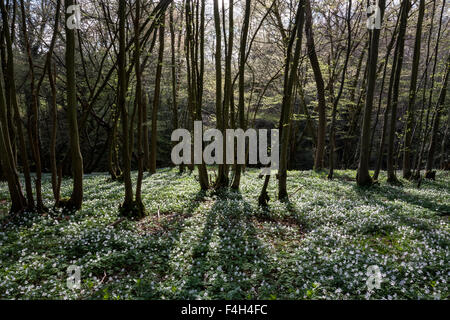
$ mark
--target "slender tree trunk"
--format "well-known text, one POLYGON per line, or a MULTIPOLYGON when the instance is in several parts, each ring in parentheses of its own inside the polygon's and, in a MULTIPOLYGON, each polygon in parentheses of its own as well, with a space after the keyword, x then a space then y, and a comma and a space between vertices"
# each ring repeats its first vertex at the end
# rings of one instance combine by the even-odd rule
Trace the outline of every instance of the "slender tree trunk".
MULTIPOLYGON (((131 164, 133 160, 134 148, 134 142, 135 134, 134 125, 137 112, 138 114, 137 101, 136 96, 134 96, 134 99, 129 99, 129 103, 128 108, 128 110, 132 102, 133 106, 133 107, 131 115, 129 122, 129 146, 130 158, 131 164)), ((129 92, 136 92, 136 89, 134 85, 130 88, 129 92)), ((127 83, 129 83, 129 78, 127 75, 127 83)), ((134 53, 132 56, 134 57, 134 53)), ((134 66, 134 62, 133 60, 133 64, 134 66)))
POLYGON ((448 161, 448 150, 450 149, 447 149, 448 141, 450 133, 450 108, 448 108, 446 129, 445 129, 443 138, 441 144, 441 148, 440 163, 439 167, 443 170, 449 170, 450 166, 450 164, 448 161))
MULTIPOLYGON (((180 27, 179 28, 177 43, 177 50, 178 54, 177 59, 177 71, 178 69, 176 81, 177 93, 178 94, 180 90, 181 80, 181 75, 180 77, 181 71, 182 63, 181 45, 181 41, 184 34, 183 27, 182 29, 184 18, 184 12, 185 0, 182 0, 180 13, 179 22, 180 27)), ((180 171, 180 173, 184 172, 186 166, 183 162, 179 167, 180 171)), ((180 127, 180 122, 183 123, 183 120, 179 121, 179 125, 180 127)))
POLYGON ((15 71, 14 66, 11 35, 8 31, 9 29, 8 16, 3 1, 0 2, 2 16, 4 33, 7 50, 7 76, 10 92, 10 102, 12 106, 14 114, 14 122, 17 130, 21 155, 21 160, 23 168, 25 182, 25 186, 27 198, 27 209, 31 211, 34 210, 34 201, 28 156, 23 127, 17 100, 15 80, 15 71))
MULTIPOLYGON (((396 73, 398 60, 398 45, 396 45, 393 59, 389 82, 386 106, 383 119, 383 126, 380 141, 379 151, 374 176, 373 175, 374 180, 378 180, 378 177, 381 169, 382 163, 384 156, 386 140, 386 133, 388 132, 389 122, 389 114, 391 113, 392 103, 392 98, 394 85, 396 77, 396 73)), ((387 66, 391 49, 391 46, 388 46, 386 57, 385 72, 387 67, 387 66)), ((397 25, 400 25, 400 21, 402 20, 402 11, 401 9, 397 18, 397 25)), ((396 33, 394 29, 394 33, 390 43, 391 45, 396 37, 396 33)), ((380 99, 379 103, 381 103, 382 92, 380 92, 380 99)), ((384 72, 383 76, 384 78, 385 74, 384 72)))
POLYGON ((122 205, 122 213, 126 215, 130 214, 130 208, 132 207, 133 197, 133 191, 131 179, 131 165, 129 139, 129 127, 128 112, 126 104, 127 87, 126 72, 126 49, 125 42, 126 4, 126 0, 119 0, 119 9, 118 13, 119 17, 119 44, 118 67, 118 103, 121 113, 122 123, 123 145, 122 155, 123 157, 123 178, 125 186, 125 195, 124 202, 122 205))
POLYGON ((51 61, 55 45, 58 32, 59 32, 61 0, 57 0, 55 12, 55 20, 53 28, 53 34, 48 53, 47 53, 44 67, 44 71, 38 82, 36 91, 38 96, 47 70, 50 87, 51 95, 52 130, 50 142, 50 157, 52 189, 55 202, 55 206, 59 206, 60 196, 60 181, 58 178, 58 173, 56 157, 57 116, 57 109, 56 84, 55 86, 56 78, 56 66, 52 69, 52 65, 51 61))
POLYGON ((279 183, 278 198, 281 200, 288 200, 288 196, 286 183, 287 179, 287 166, 288 150, 290 130, 290 119, 292 100, 293 85, 296 78, 296 74, 299 63, 302 41, 302 35, 304 22, 305 4, 306 1, 301 0, 298 5, 294 26, 293 30, 292 30, 287 51, 284 81, 284 89, 280 122, 281 145, 280 164, 278 179, 279 179, 279 183), (292 49, 295 43, 294 55, 292 57, 292 49))
POLYGON ((422 27, 425 8, 425 0, 420 0, 419 7, 418 18, 416 28, 413 61, 411 69, 411 79, 410 83, 408 104, 407 111, 407 118, 405 130, 403 161, 403 178, 408 179, 412 177, 411 167, 411 150, 412 136, 414 124, 415 102, 417 81, 420 58, 421 45, 422 27))
POLYGON ((425 177, 429 179, 435 179, 435 172, 432 171, 434 163, 434 156, 437 143, 438 130, 439 130, 441 114, 443 113, 447 90, 448 81, 450 70, 450 55, 448 55, 445 74, 442 88, 439 97, 438 103, 436 107, 435 116, 433 124, 432 130, 428 152, 426 167, 425 177))
MULTIPOLYGON (((232 82, 231 67, 231 62, 233 54, 234 38, 234 0, 229 0, 229 5, 228 12, 229 10, 228 21, 228 39, 225 43, 226 50, 225 53, 225 72, 224 76, 225 80, 224 89, 223 114, 222 124, 223 132, 230 127, 235 129, 234 102, 234 87, 232 82)), ((228 185, 229 181, 229 167, 224 160, 223 172, 222 175, 224 180, 223 181, 223 185, 228 185)), ((224 143, 224 152, 223 154, 226 159, 226 146, 224 143)), ((224 28, 225 28, 225 19, 223 19, 224 23, 224 28)), ((224 37, 226 39, 225 30, 224 31, 224 37)), ((225 10, 224 6, 222 6, 222 10, 225 10)))
POLYGON ((56 153, 57 125, 57 102, 55 81, 56 77, 56 67, 52 70, 51 63, 48 66, 48 75, 51 91, 51 104, 52 124, 52 128, 50 146, 50 155, 51 173, 51 177, 52 189, 55 202, 55 206, 59 206, 60 197, 60 193, 58 181, 58 175, 56 153))
POLYGON ((160 25, 159 34, 159 44, 158 63, 156 71, 155 86, 153 105, 152 112, 152 118, 151 141, 150 164, 150 173, 152 174, 156 173, 157 144, 157 123, 158 113, 161 97, 160 99, 161 87, 160 89, 161 81, 162 69, 164 50, 164 36, 165 28, 164 24, 165 22, 163 17, 160 25))
MULTIPOLYGON (((392 93, 393 79, 393 74, 395 67, 396 60, 394 59, 391 71, 389 83, 388 95, 386 107, 383 116, 383 124, 379 147, 378 152, 377 161, 375 171, 373 177, 374 180, 377 181, 380 173, 384 154, 386 133, 388 125, 389 114, 390 108, 390 102, 392 93)), ((390 41, 387 47, 387 50, 384 61, 384 67, 381 85, 379 96, 378 105, 378 112, 380 112, 382 101, 382 99, 387 72, 387 68, 391 51, 395 42, 397 32, 396 32, 400 17, 401 12, 400 11, 397 21, 396 27, 393 33, 390 41)), ((372 142, 373 144, 373 139, 376 128, 376 124, 373 129, 372 136, 372 142)))
POLYGON ((135 217, 142 217, 145 213, 145 208, 142 199, 142 184, 144 169, 143 137, 143 124, 144 118, 142 98, 142 85, 141 62, 140 29, 141 7, 141 0, 136 0, 135 5, 135 14, 136 14, 134 23, 135 37, 135 47, 134 56, 136 80, 136 100, 138 112, 137 131, 137 148, 138 168, 138 172, 136 185, 135 204, 135 217))
MULTIPOLYGON (((174 19, 173 14, 175 7, 174 3, 172 3, 170 8, 169 23, 170 30, 171 48, 171 64, 172 86, 172 130, 176 130, 179 126, 178 113, 178 82, 177 61, 175 43, 175 30, 174 19)), ((180 164, 180 172, 184 171, 183 170, 183 164, 180 164)))
MULTIPOLYGON (((222 57, 221 50, 222 43, 221 42, 221 37, 220 16, 219 9, 218 0, 214 0, 214 22, 216 39, 215 54, 216 87, 216 117, 217 121, 216 125, 217 129, 221 131, 224 136, 225 132, 222 110, 222 68, 221 61, 222 57)), ((218 169, 218 174, 215 187, 218 189, 228 186, 227 178, 225 174, 225 165, 226 153, 223 154, 222 164, 219 164, 218 169)), ((226 148, 225 144, 222 150, 226 152, 226 148)))
POLYGON ((417 141, 421 142, 420 147, 414 158, 414 163, 413 167, 415 171, 414 170, 413 179, 420 179, 420 169, 422 161, 422 156, 424 151, 426 138, 426 132, 428 131, 428 127, 429 121, 428 116, 430 108, 428 108, 426 119, 426 128, 424 131, 423 124, 425 109, 426 93, 428 85, 428 67, 430 59, 431 44, 431 40, 433 32, 435 11, 436 9, 436 3, 434 0, 432 7, 431 15, 430 20, 430 26, 428 31, 427 44, 426 56, 425 60, 424 81, 421 100, 421 110, 419 123, 418 128, 417 141), (423 133, 425 133, 423 139, 422 137, 423 133))
MULTIPOLYGON (((193 19, 194 15, 193 5, 191 4, 191 0, 186 0, 186 53, 188 85, 188 108, 190 111, 192 122, 197 121, 202 121, 202 97, 203 83, 204 61, 204 0, 202 0, 202 5, 200 17, 201 21, 199 23, 198 4, 197 7, 196 23, 193 19), (200 30, 200 45, 198 38, 199 34, 194 34, 194 28, 196 25, 200 30)), ((198 168, 200 186, 202 190, 207 190, 209 187, 209 180, 206 166, 202 159, 200 163, 196 163, 198 168)), ((202 154, 203 152, 203 146, 199 147, 202 154)), ((203 154, 201 156, 203 159, 203 154)))
POLYGON ((263 187, 258 198, 258 201, 259 205, 264 207, 267 206, 268 202, 270 199, 268 195, 267 190, 270 180, 270 175, 266 175, 264 180, 263 187))
POLYGON ((314 170, 319 171, 323 169, 324 163, 325 142, 326 134, 326 108, 325 89, 323 77, 315 49, 314 37, 313 32, 312 16, 310 0, 305 0, 305 32, 307 40, 308 55, 313 71, 316 84, 318 105, 317 106, 319 119, 318 126, 316 150, 314 162, 314 170))
MULTIPOLYGON (((68 117, 70 136, 70 146, 72 158, 73 184, 73 189, 70 201, 68 202, 69 206, 77 210, 81 208, 83 199, 83 160, 80 149, 77 115, 76 80, 75 75, 75 31, 68 28, 67 23, 66 23, 66 51, 65 55, 67 86, 67 103, 68 117)), ((73 0, 65 0, 65 7, 66 17, 65 21, 69 20, 70 14, 66 12, 69 6, 73 5, 73 0)))
POLYGON ((332 180, 334 172, 335 142, 335 126, 337 109, 343 90, 345 82, 346 75, 348 63, 351 51, 351 45, 352 41, 351 36, 351 14, 352 2, 353 1, 349 0, 347 10, 347 15, 346 19, 347 27, 347 49, 342 72, 342 76, 339 90, 337 95, 333 102, 332 119, 330 133, 329 170, 328 179, 332 180))
MULTIPOLYGON (((246 0, 245 5, 244 19, 243 24, 240 42, 239 65, 239 101, 238 105, 239 125, 240 129, 246 131, 245 110, 245 93, 244 89, 245 81, 245 70, 246 48, 249 26, 249 22, 251 6, 251 0, 246 0)), ((241 175, 242 169, 242 165, 236 164, 235 168, 235 172, 234 179, 232 185, 232 189, 239 189, 241 175)))
MULTIPOLYGON (((346 167, 350 167, 350 156, 352 152, 351 150, 354 149, 356 132, 358 122, 360 114, 360 100, 356 101, 356 92, 358 88, 358 84, 360 76, 362 70, 363 78, 361 87, 365 87, 367 72, 367 63, 363 70, 362 65, 369 42, 370 41, 366 41, 358 60, 356 71, 356 73, 350 86, 349 101, 352 102, 351 104, 347 104, 346 108, 353 111, 350 111, 347 116, 350 122, 346 134, 348 137, 345 143, 345 149, 343 153, 343 161, 346 167), (357 106, 353 107, 353 102, 357 106)), ((361 89, 360 93, 361 95, 362 91, 361 89)))
MULTIPOLYGON (((16 166, 18 165, 17 157, 16 142, 17 133, 13 121, 14 115, 14 111, 12 105, 11 96, 16 94, 11 92, 11 88, 10 83, 8 80, 9 75, 8 72, 8 68, 7 55, 5 49, 5 34, 10 32, 5 32, 5 30, 9 30, 9 28, 5 29, 1 27, 0 34, 0 46, 1 62, 1 66, 4 84, 5 86, 4 90, 6 107, 6 113, 9 131, 13 156, 16 166)), ((8 25, 8 23, 5 24, 8 25)))
MULTIPOLYGON (((199 71, 197 77, 197 87, 196 116, 196 121, 202 121, 202 114, 204 79, 204 67, 205 63, 204 59, 205 35, 205 0, 202 0, 197 3, 197 26, 200 30, 200 32, 196 34, 200 37, 200 40, 196 39, 196 43, 199 44, 199 48, 197 48, 197 53, 199 50, 199 59, 200 64, 198 69, 199 71), (198 14, 200 13, 200 23, 198 20, 198 14), (200 12, 198 7, 200 4, 200 12)), ((208 174, 206 166, 203 161, 199 166, 199 178, 201 182, 202 189, 206 189, 209 188, 209 183, 208 174)))
MULTIPOLYGON (((367 186, 372 184, 372 179, 369 173, 369 158, 370 140, 371 120, 377 72, 378 51, 379 45, 380 29, 374 29, 369 31, 370 39, 368 65, 368 76, 363 122, 361 133, 360 151, 357 178, 357 184, 360 186, 367 186)), ((383 21, 383 17, 385 9, 385 0, 380 0, 378 4, 380 9, 380 21, 383 21)))
POLYGON ((146 170, 150 170, 150 157, 149 138, 148 117, 148 108, 147 110, 148 97, 146 93, 143 93, 142 101, 143 117, 143 123, 142 127, 143 131, 143 139, 144 161, 144 166, 146 170))
MULTIPOLYGON (((426 124, 425 128, 422 142, 421 151, 419 155, 419 159, 417 163, 416 172, 413 178, 420 179, 420 173, 422 165, 422 160, 424 155, 426 142, 428 138, 429 132, 428 128, 429 126, 429 116, 432 109, 432 99, 434 87, 434 83, 435 79, 438 56, 439 45, 441 34, 443 16, 444 14, 446 1, 443 0, 441 10, 438 27, 437 39, 435 44, 434 55, 434 62, 432 71, 431 76, 431 85, 429 91, 428 105, 426 119, 426 124)), ((432 17, 434 17, 435 3, 433 1, 433 10, 432 17)), ((428 47, 430 46, 431 38, 431 34, 428 40, 428 47)), ((433 20, 430 29, 431 33, 432 28, 433 20)), ((432 119, 432 124, 434 121, 432 119)))
POLYGON ((394 54, 394 60, 396 58, 393 88, 393 92, 391 110, 390 126, 388 144, 387 167, 387 181, 390 183, 398 183, 398 180, 396 176, 394 165, 394 145, 396 133, 397 117, 397 109, 399 94, 399 89, 401 72, 403 61, 405 36, 407 24, 407 20, 410 7, 410 0, 403 0, 401 7, 402 11, 396 48, 394 54))
POLYGON ((31 106, 32 112, 31 118, 32 120, 31 127, 29 132, 36 169, 35 187, 36 193, 36 209, 41 212, 46 210, 46 209, 43 203, 42 194, 42 168, 40 152, 40 144, 39 121, 39 101, 38 92, 35 83, 35 76, 34 65, 28 35, 26 20, 26 13, 24 4, 24 0, 20 0, 20 4, 22 13, 22 17, 21 21, 22 27, 23 37, 25 44, 28 60, 30 71, 31 106))
POLYGON ((25 210, 27 206, 26 200, 23 195, 13 155, 9 133, 8 122, 7 124, 6 105, 2 83, 0 80, 0 153, 0 160, 7 179, 11 202, 10 213, 19 213, 25 210))
POLYGON ((117 160, 117 145, 116 141, 117 131, 118 122, 120 114, 120 110, 115 109, 113 112, 113 123, 110 129, 109 137, 109 141, 108 162, 108 169, 110 174, 113 181, 117 180, 121 174, 118 161, 117 160))

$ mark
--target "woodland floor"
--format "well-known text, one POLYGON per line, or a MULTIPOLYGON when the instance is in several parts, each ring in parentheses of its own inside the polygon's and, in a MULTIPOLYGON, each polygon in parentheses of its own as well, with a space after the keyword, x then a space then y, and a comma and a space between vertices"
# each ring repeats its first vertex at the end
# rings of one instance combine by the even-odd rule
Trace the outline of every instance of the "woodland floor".
MULTIPOLYGON (((289 204, 271 200, 268 210, 258 209, 257 198, 263 182, 256 170, 247 171, 242 181, 241 192, 201 193, 194 174, 179 175, 176 169, 163 169, 153 176, 146 176, 143 183, 143 197, 149 216, 139 221, 126 221, 110 226, 119 219, 118 208, 123 198, 123 183, 110 181, 107 174, 90 174, 85 176, 83 209, 74 214, 51 210, 45 215, 26 213, 12 220, 4 214, 8 206, 8 191, 6 183, 0 183, 0 251, 0 299, 300 299, 449 299, 450 251, 450 173, 438 172, 436 182, 424 181, 419 189, 412 183, 402 180, 403 186, 389 186, 382 175, 380 185, 367 189, 356 188, 354 171, 337 171, 335 181, 328 181, 325 174, 310 172, 289 172, 288 189, 291 194, 289 204), (369 293, 367 286, 367 268, 378 264, 382 274, 381 288, 369 293), (70 290, 66 284, 68 265, 81 265, 81 289, 70 290)), ((50 176, 45 175, 42 182, 47 206, 52 206, 50 176)), ((63 197, 70 196, 71 180, 64 180, 62 188, 63 197)), ((276 183, 272 179, 269 188, 271 199, 276 197, 276 183)))

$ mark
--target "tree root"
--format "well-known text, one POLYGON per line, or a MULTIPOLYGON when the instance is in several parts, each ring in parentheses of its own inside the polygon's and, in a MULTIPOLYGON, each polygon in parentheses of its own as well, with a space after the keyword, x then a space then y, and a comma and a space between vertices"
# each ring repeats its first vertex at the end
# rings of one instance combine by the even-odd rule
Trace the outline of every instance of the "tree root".
POLYGON ((146 214, 145 207, 142 201, 133 201, 133 202, 126 204, 127 203, 122 204, 119 208, 120 215, 127 218, 134 219, 138 219, 144 217, 146 214))

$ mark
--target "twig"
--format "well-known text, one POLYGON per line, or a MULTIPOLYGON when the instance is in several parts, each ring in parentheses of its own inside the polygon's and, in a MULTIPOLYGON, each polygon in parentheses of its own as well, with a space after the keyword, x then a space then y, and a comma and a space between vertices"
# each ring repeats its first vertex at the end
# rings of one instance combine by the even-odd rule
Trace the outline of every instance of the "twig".
POLYGON ((296 194, 296 193, 302 189, 302 186, 300 187, 295 191, 288 196, 291 197, 296 194))
POLYGON ((123 217, 118 220, 109 225, 110 227, 114 227, 121 223, 122 222, 127 218, 123 217))
POLYGON ((101 280, 98 285, 101 285, 106 277, 107 276, 105 271, 104 270, 104 275, 102 279, 101 280))

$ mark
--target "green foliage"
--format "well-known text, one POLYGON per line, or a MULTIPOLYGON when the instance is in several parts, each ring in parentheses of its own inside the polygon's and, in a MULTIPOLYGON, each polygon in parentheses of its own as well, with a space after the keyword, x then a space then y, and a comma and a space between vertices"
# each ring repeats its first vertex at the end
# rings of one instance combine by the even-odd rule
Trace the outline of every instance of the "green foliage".
MULTIPOLYGON (((27 299, 273 299, 447 299, 449 295, 447 280, 448 263, 450 195, 448 173, 438 172, 438 181, 424 182, 419 190, 411 182, 402 180, 403 186, 388 186, 383 175, 379 178, 381 185, 363 189, 356 187, 354 171, 336 171, 334 181, 328 181, 324 175, 313 172, 289 172, 288 189, 292 194, 288 203, 270 202, 268 208, 258 208, 257 196, 263 183, 256 170, 247 170, 243 177, 241 191, 200 192, 194 173, 180 175, 177 169, 161 169, 155 175, 143 177, 143 201, 149 215, 137 221, 126 220, 114 225, 120 217, 118 209, 123 200, 123 184, 109 180, 109 176, 104 174, 85 175, 85 199, 82 210, 69 214, 56 208, 43 215, 24 213, 5 224, 11 217, 5 216, 0 219, 0 298, 27 299), (383 274, 381 288, 369 293, 366 285, 367 267, 378 264, 383 274), (69 290, 66 285, 67 269, 71 264, 81 266, 81 289, 69 290)), ((52 207, 50 177, 45 175, 43 181, 43 192, 47 206, 52 207)), ((62 186, 62 196, 68 196, 71 190, 71 182, 65 179, 62 186)), ((271 199, 276 199, 277 185, 272 181, 267 189, 271 199)), ((0 183, 0 199, 8 199, 7 184, 0 183)), ((0 202, 0 209, 7 208, 8 202, 0 202)))

